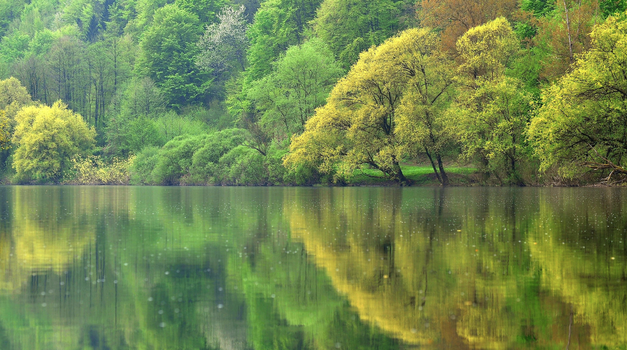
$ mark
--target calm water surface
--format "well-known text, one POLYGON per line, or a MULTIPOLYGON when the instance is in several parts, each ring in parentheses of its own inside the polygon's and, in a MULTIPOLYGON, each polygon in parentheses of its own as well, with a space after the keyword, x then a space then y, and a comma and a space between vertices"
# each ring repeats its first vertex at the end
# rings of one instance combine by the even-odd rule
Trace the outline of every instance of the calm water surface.
POLYGON ((624 189, 366 188, 188 188, 128 187, 0 187, 0 349, 519 349, 624 349, 627 345, 627 193, 624 189))

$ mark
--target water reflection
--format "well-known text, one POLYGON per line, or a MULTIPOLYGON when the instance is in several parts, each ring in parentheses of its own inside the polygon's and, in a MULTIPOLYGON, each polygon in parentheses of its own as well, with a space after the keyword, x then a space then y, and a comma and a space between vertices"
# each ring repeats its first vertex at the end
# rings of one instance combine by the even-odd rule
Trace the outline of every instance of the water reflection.
POLYGON ((620 189, 518 189, 270 188, 11 187, 0 187, 0 344, 7 349, 404 349, 416 348, 473 349, 616 347, 627 346, 626 217, 627 192, 620 189))

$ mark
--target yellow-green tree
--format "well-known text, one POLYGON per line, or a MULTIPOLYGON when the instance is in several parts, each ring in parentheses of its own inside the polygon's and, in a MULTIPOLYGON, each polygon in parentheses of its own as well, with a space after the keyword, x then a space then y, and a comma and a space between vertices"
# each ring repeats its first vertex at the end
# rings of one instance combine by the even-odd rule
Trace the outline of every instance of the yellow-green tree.
POLYGON ((17 147, 14 156, 13 166, 17 173, 18 181, 38 181, 43 182, 52 181, 56 182, 62 179, 72 165, 72 158, 86 153, 94 146, 95 130, 87 126, 81 116, 68 109, 66 105, 58 100, 52 107, 41 105, 25 107, 17 114, 16 119, 17 124, 12 141, 17 147))
POLYGON ((541 170, 546 170, 554 166, 558 167, 560 174, 568 178, 573 178, 583 170, 585 165, 597 170, 608 171, 610 176, 614 173, 627 174, 625 167, 627 151, 627 99, 627 23, 622 14, 616 17, 610 17, 602 24, 596 27, 592 33, 592 48, 577 61, 573 71, 563 77, 555 84, 544 91, 542 106, 532 120, 528 131, 528 135, 535 150, 541 161, 541 170))
POLYGON ((444 169, 442 158, 442 153, 451 145, 453 138, 453 132, 447 119, 446 112, 450 104, 454 70, 452 63, 447 54, 442 51, 440 37, 429 29, 413 29, 401 35, 412 39, 394 41, 388 44, 397 50, 398 63, 400 67, 408 76, 408 86, 405 91, 398 112, 397 133, 405 146, 407 154, 414 155, 425 152, 429 159, 436 175, 442 185, 448 185, 448 177, 444 169))
POLYGON ((10 136, 11 138, 10 130, 10 126, 8 118, 6 116, 4 111, 0 111, 0 151, 6 149, 10 147, 10 136))
POLYGON ((460 63, 456 79, 460 84, 460 92, 454 114, 458 137, 461 143, 464 158, 478 160, 484 172, 494 174, 500 182, 522 184, 519 164, 525 157, 527 147, 523 133, 528 122, 531 98, 530 94, 524 92, 523 83, 518 79, 506 76, 505 72, 519 50, 520 44, 509 22, 504 18, 500 18, 468 30, 457 42, 457 49, 460 63))
POLYGON ((4 80, 0 80, 0 110, 2 110, 6 113, 6 117, 12 120, 20 109, 24 106, 32 104, 31 96, 26 89, 17 78, 12 77, 4 80))
POLYGON ((374 47, 363 53, 346 77, 334 87, 325 105, 317 110, 315 115, 309 120, 302 135, 293 139, 290 153, 284 161, 288 167, 303 164, 318 166, 321 172, 335 173, 340 177, 348 177, 359 167, 368 166, 382 171, 389 179, 402 183, 408 182, 398 164, 418 147, 435 144, 428 136, 430 130, 436 139, 438 125, 433 125, 434 129, 429 129, 428 122, 436 117, 443 105, 440 101, 450 85, 446 72, 445 58, 435 53, 439 45, 437 37, 427 29, 410 29, 387 41, 379 47, 374 47), (404 126, 411 129, 401 131, 404 126), (414 136, 413 131, 422 133, 414 136), (415 144, 424 141, 425 145, 415 144))

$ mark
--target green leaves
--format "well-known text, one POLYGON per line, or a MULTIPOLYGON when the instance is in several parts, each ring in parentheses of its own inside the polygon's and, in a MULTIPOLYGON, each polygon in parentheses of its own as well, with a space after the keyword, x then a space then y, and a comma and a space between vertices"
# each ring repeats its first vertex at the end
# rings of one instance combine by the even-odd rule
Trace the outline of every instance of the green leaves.
POLYGON ((293 134, 299 134, 303 132, 306 121, 312 116, 316 108, 324 104, 331 89, 344 73, 334 59, 332 54, 326 45, 319 39, 313 39, 301 45, 290 47, 282 58, 275 64, 273 73, 260 80, 252 83, 248 93, 248 98, 255 103, 255 107, 261 112, 260 125, 277 139, 283 139, 293 134))
POLYGON ((305 38, 304 31, 308 22, 314 18, 315 12, 322 0, 267 0, 261 4, 260 10, 256 13, 254 22, 248 32, 251 44, 248 54, 248 61, 249 65, 247 72, 248 82, 260 79, 271 72, 271 63, 277 59, 289 46, 303 43, 305 38))
POLYGON ((327 43, 344 68, 347 69, 356 62, 361 52, 366 50, 371 46, 380 44, 397 32, 400 27, 398 17, 400 13, 401 1, 386 0, 382 1, 336 0, 324 0, 320 6, 313 22, 313 28, 316 35, 326 43, 327 43))
POLYGON ((197 43, 201 33, 198 24, 198 17, 174 5, 166 5, 155 12, 153 23, 144 34, 140 44, 142 52, 137 65, 138 71, 153 79, 158 86, 162 88, 166 98, 172 107, 179 108, 194 102, 200 102, 205 90, 203 86, 207 75, 200 72, 194 61, 198 50, 197 43))

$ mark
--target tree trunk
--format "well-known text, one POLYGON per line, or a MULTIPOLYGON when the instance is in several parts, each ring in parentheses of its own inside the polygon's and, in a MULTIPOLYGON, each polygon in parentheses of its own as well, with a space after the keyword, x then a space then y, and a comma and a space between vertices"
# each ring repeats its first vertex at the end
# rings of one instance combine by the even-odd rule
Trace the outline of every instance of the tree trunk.
POLYGON ((398 162, 394 162, 393 165, 393 170, 392 168, 393 173, 392 175, 394 180, 398 182, 401 186, 407 186, 411 184, 411 183, 404 175, 400 166, 398 162))
POLYGON ((573 47, 571 32, 570 20, 569 15, 568 8, 566 2, 566 0, 562 0, 564 7, 565 11, 565 15, 567 30, 569 49, 569 59, 571 64, 574 62, 573 47))
POLYGON ((442 163, 441 156, 438 152, 436 152, 436 156, 438 164, 438 165, 442 179, 442 182, 441 182, 443 186, 448 186, 449 184, 449 180, 447 174, 446 174, 442 163))
POLYGON ((425 146, 425 151, 430 161, 435 174, 439 182, 442 184, 442 179, 439 174, 435 164, 432 156, 426 147, 425 146))

